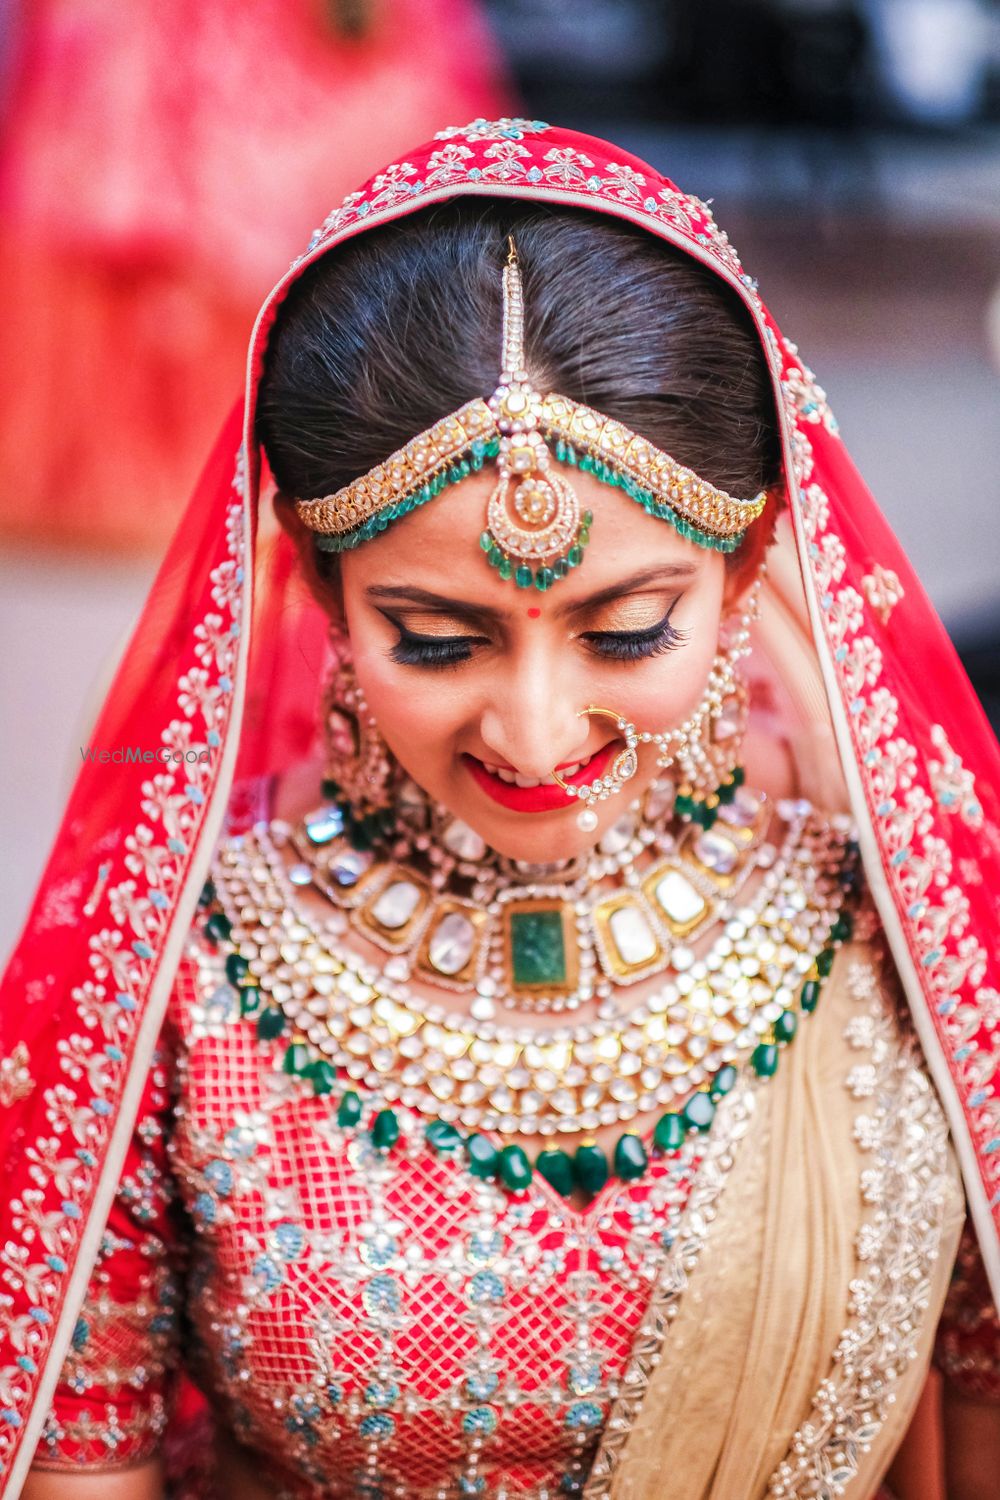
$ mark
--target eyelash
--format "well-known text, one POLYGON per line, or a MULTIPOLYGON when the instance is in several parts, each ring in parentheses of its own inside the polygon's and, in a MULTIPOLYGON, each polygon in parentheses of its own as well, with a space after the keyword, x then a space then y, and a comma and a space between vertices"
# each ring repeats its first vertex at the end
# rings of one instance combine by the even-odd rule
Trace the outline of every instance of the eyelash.
POLYGON ((631 632, 596 632, 584 634, 583 638, 593 645, 598 655, 618 660, 629 661, 641 660, 677 649, 685 643, 687 633, 676 629, 670 622, 670 617, 677 601, 673 602, 662 620, 643 630, 631 632))
MULTIPOLYGON (((642 660, 676 649, 684 644, 687 632, 679 631, 670 624, 670 616, 676 604, 676 599, 662 620, 643 630, 631 632, 587 632, 582 637, 599 657, 628 662, 642 660)), ((437 668, 457 665, 471 659, 473 645, 488 643, 481 637, 423 637, 408 631, 397 619, 390 621, 399 632, 401 638, 389 651, 390 658, 398 664, 437 668)))
POLYGON ((420 637, 408 632, 399 624, 393 622, 400 633, 400 639, 390 650, 389 655, 394 662, 405 665, 438 667, 455 665, 470 659, 472 645, 483 643, 481 638, 451 637, 434 638, 420 637))

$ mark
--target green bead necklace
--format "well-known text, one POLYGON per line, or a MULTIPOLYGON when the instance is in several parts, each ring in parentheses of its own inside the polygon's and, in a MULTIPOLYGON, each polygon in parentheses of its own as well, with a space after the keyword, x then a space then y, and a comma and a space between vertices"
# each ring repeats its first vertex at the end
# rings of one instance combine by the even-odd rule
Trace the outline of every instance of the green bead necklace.
MULTIPOLYGON (((640 1135, 628 1130, 620 1136, 610 1157, 592 1140, 585 1137, 572 1153, 558 1147, 546 1147, 531 1161, 525 1149, 516 1143, 498 1146, 482 1131, 466 1133, 449 1121, 433 1118, 424 1128, 425 1141, 439 1156, 461 1155, 468 1171, 477 1178, 498 1182, 511 1194, 527 1191, 536 1170, 561 1197, 579 1190, 592 1199, 600 1193, 612 1175, 625 1183, 639 1179, 647 1172, 651 1158, 679 1152, 689 1136, 710 1130, 719 1101, 733 1089, 740 1075, 736 1066, 726 1063, 713 1074, 707 1085, 694 1091, 679 1110, 666 1111, 655 1124, 650 1152, 640 1135)), ((853 918, 846 903, 857 882, 856 868, 848 863, 840 877, 846 900, 802 984, 797 1007, 784 1009, 749 1056, 749 1068, 759 1081, 776 1075, 782 1050, 794 1041, 801 1016, 815 1012, 824 981, 830 976, 837 948, 853 935, 853 918)), ((267 1044, 279 1039, 291 1029, 283 1009, 265 1000, 244 957, 231 951, 223 961, 227 980, 238 991, 241 1016, 254 1021, 259 1042, 267 1044)), ((305 1040, 293 1036, 282 1057, 282 1071, 309 1084, 317 1098, 333 1094, 338 1071, 305 1040)), ((392 1107, 377 1107, 366 1128, 372 1147, 386 1154, 398 1144, 402 1133, 398 1114, 392 1107)), ((341 1094, 335 1108, 338 1126, 357 1130, 366 1112, 366 1101, 351 1087, 341 1094)), ((229 940, 233 926, 223 912, 213 908, 203 924, 203 933, 214 949, 229 940)), ((199 904, 210 907, 216 895, 209 881, 199 904)))

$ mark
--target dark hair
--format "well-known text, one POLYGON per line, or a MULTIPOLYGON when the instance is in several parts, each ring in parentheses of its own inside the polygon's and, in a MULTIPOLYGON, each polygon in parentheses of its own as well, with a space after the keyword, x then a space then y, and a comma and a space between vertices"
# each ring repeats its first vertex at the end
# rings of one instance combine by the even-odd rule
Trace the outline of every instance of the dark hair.
POLYGON ((280 490, 301 499, 328 494, 361 475, 421 431, 472 398, 490 395, 499 377, 502 269, 509 233, 515 236, 525 289, 527 365, 536 388, 558 392, 617 418, 717 486, 743 499, 776 482, 780 471, 780 448, 772 389, 757 333, 739 297, 706 267, 626 222, 572 208, 466 197, 435 206, 348 242, 304 272, 280 310, 268 349, 259 405, 258 434, 280 490))

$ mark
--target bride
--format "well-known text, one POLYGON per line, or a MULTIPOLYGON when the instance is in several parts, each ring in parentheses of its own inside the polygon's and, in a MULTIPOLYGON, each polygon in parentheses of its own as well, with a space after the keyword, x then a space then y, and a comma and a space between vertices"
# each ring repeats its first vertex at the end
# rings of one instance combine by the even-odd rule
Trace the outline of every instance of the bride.
POLYGON ((447 131, 348 197, 266 302, 251 343, 249 384, 183 520, 96 729, 95 744, 132 747, 122 766, 85 765, 4 987, 1 1116, 5 1195, 1 1444, 5 1496, 154 1500, 171 1496, 651 1496, 714 1500, 843 1495, 873 1500, 888 1471, 899 1500, 978 1500, 1000 1458, 997 1195, 996 748, 932 609, 846 455, 822 390, 777 328, 709 209, 613 146, 536 122, 502 120, 447 131), (946 1492, 926 1457, 940 1437, 923 1390, 932 1358, 943 1374, 946 1492))

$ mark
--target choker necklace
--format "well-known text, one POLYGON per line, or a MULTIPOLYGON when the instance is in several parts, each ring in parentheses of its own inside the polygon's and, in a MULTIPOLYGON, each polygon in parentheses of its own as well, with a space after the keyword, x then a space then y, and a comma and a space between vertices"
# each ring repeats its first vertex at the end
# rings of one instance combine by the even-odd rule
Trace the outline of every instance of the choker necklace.
POLYGON ((726 924, 754 870, 774 868, 784 876, 799 820, 791 803, 790 821, 773 818, 769 800, 741 785, 711 830, 688 825, 676 839, 669 825, 674 796, 670 782, 659 782, 605 833, 594 852, 561 865, 533 866, 510 861, 488 850, 480 836, 442 809, 431 807, 415 787, 409 794, 399 836, 386 844, 382 857, 354 845, 337 806, 320 807, 294 828, 272 824, 274 835, 293 855, 287 874, 292 885, 317 888, 363 938, 394 957, 393 975, 469 994, 472 1017, 492 1021, 499 1008, 537 1012, 571 1012, 591 1003, 615 1010, 614 992, 685 962, 689 943, 712 924, 726 924), (766 838, 773 824, 785 821, 782 850, 766 838))
MULTIPOLYGON (((693 1112, 692 1128, 706 1128, 697 1113, 735 1081, 737 1066, 748 1062, 761 1077, 775 1072, 779 1046, 793 1038, 800 1014, 814 1009, 837 944, 851 934, 845 893, 857 880, 847 819, 825 821, 803 802, 776 804, 785 835, 747 904, 725 903, 725 920, 701 958, 677 940, 662 964, 663 984, 625 1014, 604 1005, 595 1020, 549 1028, 511 1027, 471 1014, 453 1014, 412 991, 407 960, 388 954, 382 966, 364 962, 343 942, 349 912, 332 906, 325 923, 301 907, 292 873, 279 849, 291 837, 286 825, 265 824, 220 846, 206 898, 213 906, 204 929, 221 958, 224 980, 209 1001, 230 1015, 233 1005, 255 1023, 262 1043, 285 1042, 284 1069, 310 1080, 317 1093, 330 1093, 340 1073, 349 1112, 356 1085, 369 1093, 381 1116, 398 1104, 425 1118, 428 1129, 460 1142, 460 1128, 503 1136, 579 1134, 663 1108, 671 1116, 693 1112)), ((623 869, 615 892, 593 892, 594 907, 618 898, 632 900, 641 887, 628 883, 623 869)), ((435 899, 449 900, 446 886, 437 885, 435 899)), ((659 871, 658 851, 651 851, 651 867, 659 871)))

